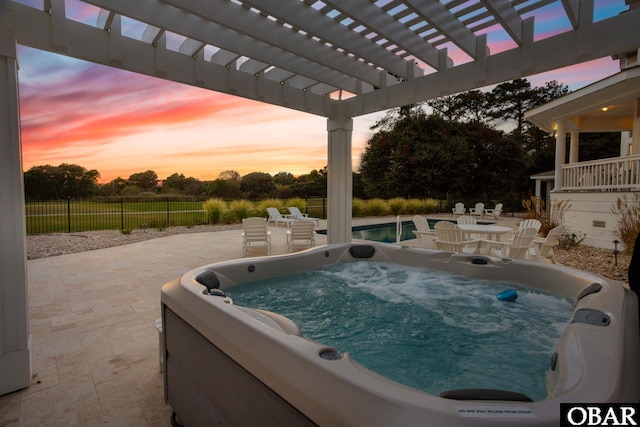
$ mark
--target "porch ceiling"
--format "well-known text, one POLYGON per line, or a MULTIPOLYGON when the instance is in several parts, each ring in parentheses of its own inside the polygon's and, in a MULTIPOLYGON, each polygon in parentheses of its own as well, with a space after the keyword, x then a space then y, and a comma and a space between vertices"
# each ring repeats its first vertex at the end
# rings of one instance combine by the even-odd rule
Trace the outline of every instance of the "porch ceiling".
POLYGON ((632 130, 634 111, 640 97, 640 66, 624 70, 614 75, 578 90, 535 109, 528 111, 525 115, 525 119, 548 132, 553 132, 556 121, 561 120, 565 121, 567 131, 591 131, 589 132, 632 130), (606 107, 606 111, 602 110, 606 107))
POLYGON ((5 0, 18 43, 132 71, 329 117, 343 116, 352 117, 489 85, 631 50, 640 46, 640 8, 594 23, 594 0, 321 0, 5 0), (536 25, 534 17, 542 15, 555 5, 568 27, 558 34, 550 35, 536 25), (496 33, 508 39, 507 47, 499 49, 487 40, 496 33))

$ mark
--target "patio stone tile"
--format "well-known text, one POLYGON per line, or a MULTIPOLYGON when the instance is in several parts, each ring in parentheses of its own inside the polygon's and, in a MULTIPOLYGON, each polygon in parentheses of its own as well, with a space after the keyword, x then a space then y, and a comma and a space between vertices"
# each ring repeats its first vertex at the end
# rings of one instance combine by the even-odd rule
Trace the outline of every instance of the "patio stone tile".
POLYGON ((7 427, 18 427, 20 424, 20 417, 21 397, 18 392, 0 396, 0 426, 7 427))
POLYGON ((31 427, 74 425, 86 425, 87 421, 93 417, 97 411, 101 410, 100 403, 93 383, 90 376, 72 379, 66 382, 62 382, 55 386, 31 393, 22 395, 20 421, 20 427, 31 427))

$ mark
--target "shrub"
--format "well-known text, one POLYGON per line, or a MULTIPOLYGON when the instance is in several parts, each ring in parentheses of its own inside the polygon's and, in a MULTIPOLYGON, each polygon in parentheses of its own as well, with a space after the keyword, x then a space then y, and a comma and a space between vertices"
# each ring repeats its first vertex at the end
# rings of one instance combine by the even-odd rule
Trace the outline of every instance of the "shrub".
POLYGON ((359 217, 364 216, 366 209, 366 204, 364 200, 358 198, 354 198, 352 201, 352 216, 355 217, 359 217))
POLYGON ((420 214, 426 212, 426 205, 425 201, 418 199, 410 199, 406 201, 406 206, 405 208, 407 213, 415 215, 416 214, 420 214))
POLYGON ((239 222, 239 220, 234 210, 229 209, 223 213, 221 220, 222 223, 228 224, 232 224, 238 222, 239 222))
POLYGON ((222 221, 223 213, 227 211, 227 203, 223 200, 213 198, 215 199, 209 199, 203 203, 203 209, 205 212, 209 223, 214 224, 218 224, 222 221))
POLYGON ((400 197, 396 198, 392 198, 387 201, 388 208, 391 214, 395 215, 399 215, 405 213, 407 209, 407 201, 403 198, 398 198, 400 197))
POLYGON ((433 213, 437 212, 440 205, 440 201, 436 199, 429 198, 424 200, 424 209, 425 213, 433 213))
POLYGON ((626 196, 617 199, 616 203, 612 208, 612 212, 617 215, 618 219, 617 230, 614 231, 614 235, 619 238, 621 242, 625 245, 625 253, 632 253, 636 238, 640 232, 640 212, 639 197, 635 193, 633 201, 628 201, 626 196))
POLYGON ((382 199, 374 198, 375 199, 370 199, 367 203, 366 211, 369 216, 382 216, 388 212, 388 207, 386 202, 382 199))
MULTIPOLYGON (((568 200, 557 201, 553 201, 549 210, 545 210, 545 204, 543 200, 539 200, 534 195, 529 198, 522 201, 522 205, 525 209, 525 219, 537 219, 541 222, 540 233, 543 236, 547 236, 549 231, 564 223, 564 216, 567 209, 571 206, 568 202, 568 200)), ((580 241, 581 241, 585 238, 583 237, 580 241)))
POLYGON ((126 235, 130 235, 132 233, 132 229, 130 228, 124 228, 120 230, 121 234, 126 235))
POLYGON ((565 250, 570 250, 580 245, 586 236, 579 233, 563 233, 560 237, 558 241, 558 248, 565 250))
POLYGON ((234 212, 237 219, 240 220, 244 219, 256 214, 256 210, 254 205, 251 201, 244 199, 239 200, 235 200, 230 203, 230 209, 234 212))
POLYGON ((294 198, 288 199, 286 202, 286 206, 284 207, 295 207, 299 208, 301 212, 305 213, 307 205, 306 201, 304 199, 297 197, 298 198, 294 198))
POLYGON ((276 208, 280 212, 282 213, 284 209, 284 203, 281 199, 272 198, 266 199, 261 201, 256 204, 257 215, 260 216, 268 217, 267 208, 272 207, 276 208))

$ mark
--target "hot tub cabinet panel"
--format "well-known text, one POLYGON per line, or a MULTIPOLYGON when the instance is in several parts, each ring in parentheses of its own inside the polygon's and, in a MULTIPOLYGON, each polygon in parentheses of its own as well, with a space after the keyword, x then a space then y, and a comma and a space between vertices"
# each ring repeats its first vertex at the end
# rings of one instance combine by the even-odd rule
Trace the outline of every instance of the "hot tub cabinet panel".
POLYGON ((640 400, 640 348, 637 299, 633 293, 621 285, 590 274, 558 266, 406 248, 384 244, 357 245, 342 244, 315 248, 290 255, 247 259, 203 266, 164 286, 162 290, 163 334, 165 349, 165 398, 186 426, 217 425, 468 426, 559 425, 560 403, 636 402, 640 400), (520 396, 500 393, 452 392, 448 398, 431 395, 400 384, 369 371, 335 349, 302 337, 294 322, 277 314, 234 305, 227 297, 214 295, 235 284, 320 268, 328 264, 357 261, 363 259, 429 268, 480 279, 505 280, 568 297, 576 302, 573 321, 568 325, 557 346, 556 356, 547 376, 548 398, 535 402, 516 401, 520 396))

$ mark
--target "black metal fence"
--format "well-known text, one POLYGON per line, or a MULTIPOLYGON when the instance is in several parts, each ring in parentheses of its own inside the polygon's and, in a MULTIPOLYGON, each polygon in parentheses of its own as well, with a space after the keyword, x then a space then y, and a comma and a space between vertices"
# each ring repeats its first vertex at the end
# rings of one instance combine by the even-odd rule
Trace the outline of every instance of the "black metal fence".
MULTIPOLYGON (((209 223, 209 218, 203 208, 203 203, 209 198, 205 197, 163 197, 161 198, 91 198, 41 201, 26 201, 25 208, 27 234, 62 233, 109 229, 130 230, 140 228, 165 228, 171 226, 193 226, 209 223)), ((306 211, 311 215, 326 218, 326 198, 308 198, 306 211)))
POLYGON ((207 223, 207 217, 201 205, 207 198, 187 198, 167 197, 165 198, 112 198, 76 199, 41 201, 26 201, 25 207, 27 234, 32 234, 112 229, 157 228, 180 225, 189 226, 207 223))

